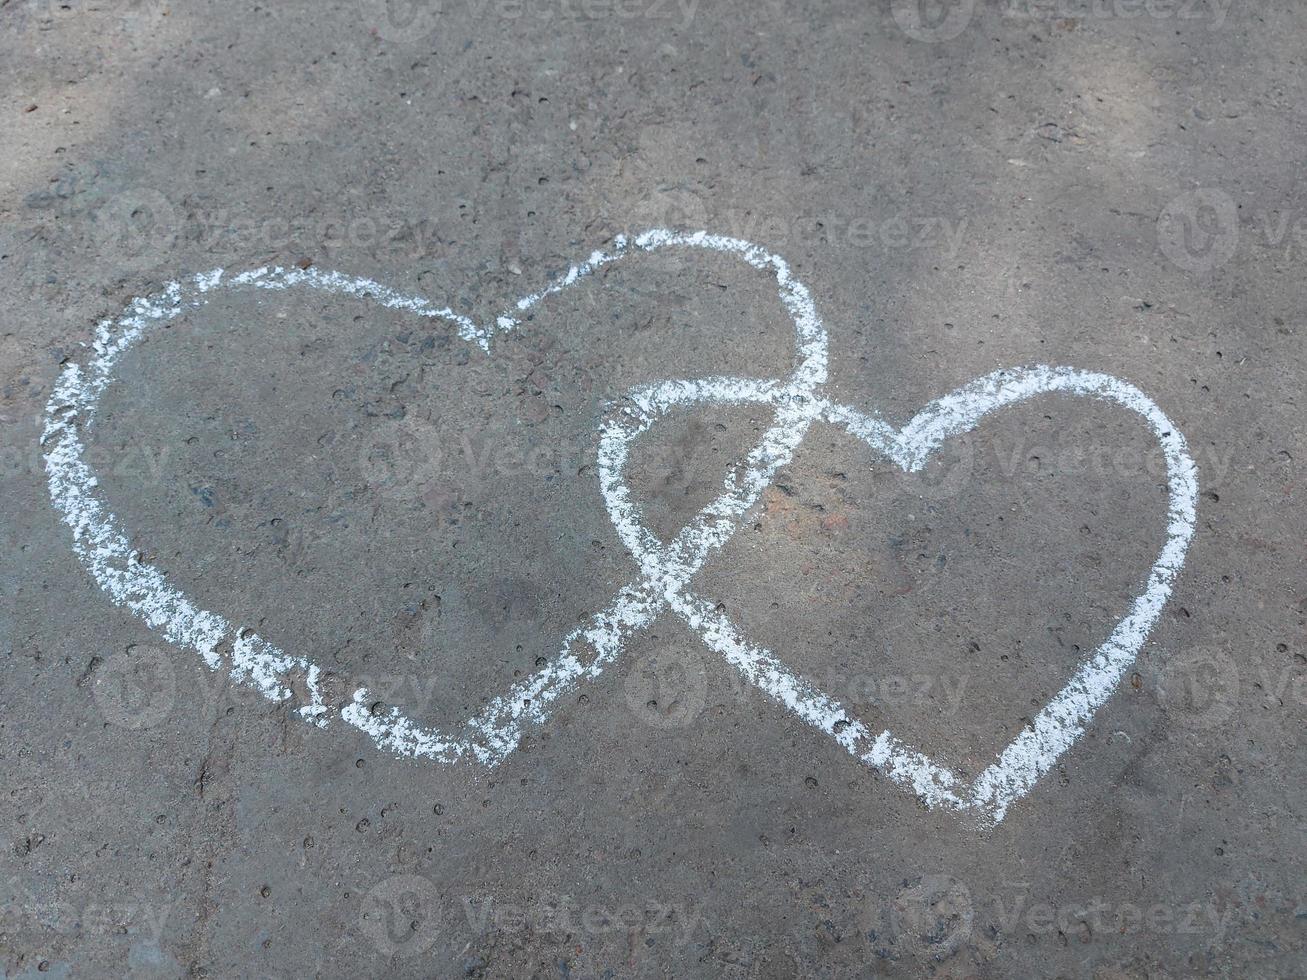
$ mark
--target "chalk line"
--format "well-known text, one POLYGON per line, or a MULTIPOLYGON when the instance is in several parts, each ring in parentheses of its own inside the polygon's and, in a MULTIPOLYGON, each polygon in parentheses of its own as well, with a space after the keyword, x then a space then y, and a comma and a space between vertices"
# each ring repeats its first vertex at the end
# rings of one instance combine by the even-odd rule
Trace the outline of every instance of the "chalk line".
MULTIPOLYGON (((1134 660, 1160 614, 1182 565, 1195 524, 1197 472, 1181 434, 1161 410, 1136 387, 1107 375, 1068 368, 1032 367, 997 371, 929 404, 900 430, 850 407, 810 397, 794 402, 792 392, 772 386, 742 385, 729 395, 707 390, 699 400, 713 403, 764 402, 792 412, 799 440, 813 419, 840 426, 906 471, 920 470, 943 441, 973 429, 986 415, 1037 396, 1055 393, 1086 397, 1116 404, 1141 416, 1161 446, 1167 466, 1169 494, 1166 540, 1147 577, 1145 587, 1105 642, 1079 665, 1069 682, 986 770, 970 784, 884 731, 875 735, 850 711, 797 675, 771 653, 748 642, 716 603, 692 594, 675 578, 677 592, 668 596, 674 610, 703 640, 767 695, 812 726, 826 732, 856 758, 914 792, 930 807, 975 811, 984 822, 999 823, 1012 802, 1024 796, 1078 738, 1134 660)), ((664 550, 638 523, 619 472, 626 454, 609 451, 619 471, 600 476, 611 513, 632 525, 622 540, 652 574, 679 561, 679 542, 664 550)), ((675 400, 664 395, 647 398, 651 417, 696 400, 680 391, 675 400)), ((612 437, 628 441, 654 424, 650 416, 638 427, 612 437)))
POLYGON ((406 296, 374 281, 311 269, 262 268, 230 277, 221 269, 170 284, 157 296, 133 301, 121 316, 99 323, 86 365, 66 364, 49 401, 42 439, 52 502, 73 531, 73 549, 105 593, 178 646, 198 652, 205 662, 324 728, 337 716, 395 755, 446 763, 467 760, 493 767, 511 753, 529 727, 546 721, 558 701, 619 657, 627 641, 669 608, 768 697, 827 734, 856 758, 914 792, 929 806, 976 813, 984 821, 997 823, 1074 742, 1135 659, 1169 594, 1193 533, 1197 481, 1182 435, 1139 389, 1104 374, 1041 366, 998 372, 932 402, 902 428, 826 399, 827 335, 808 291, 781 258, 752 243, 723 236, 655 229, 630 239, 621 236, 484 326, 419 296, 406 296), (324 694, 317 663, 285 652, 251 630, 201 608, 140 556, 101 496, 81 442, 120 358, 149 331, 205 304, 219 291, 306 289, 370 300, 383 307, 448 322, 461 338, 492 355, 495 335, 514 329, 529 309, 629 255, 668 248, 694 249, 729 254, 774 277, 779 298, 795 325, 795 367, 781 379, 717 377, 662 382, 633 389, 603 423, 597 469, 601 492, 616 532, 639 566, 639 574, 582 627, 568 635, 552 661, 490 702, 455 732, 421 725, 393 706, 375 705, 364 687, 339 706, 324 694), (971 429, 990 412, 1052 392, 1110 401, 1143 417, 1166 456, 1170 496, 1167 540, 1130 612, 1029 726, 971 784, 886 732, 876 733, 770 653, 746 641, 724 613, 688 588, 706 560, 729 540, 815 423, 839 425, 907 471, 920 469, 943 441, 971 429), (666 545, 649 532, 622 476, 633 441, 677 407, 766 403, 774 418, 741 467, 727 475, 722 492, 666 545))

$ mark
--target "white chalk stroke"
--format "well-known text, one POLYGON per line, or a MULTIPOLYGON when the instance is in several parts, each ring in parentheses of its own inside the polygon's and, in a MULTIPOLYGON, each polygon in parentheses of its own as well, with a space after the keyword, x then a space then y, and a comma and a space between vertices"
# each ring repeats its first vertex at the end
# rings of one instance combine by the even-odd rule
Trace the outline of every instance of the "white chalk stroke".
POLYGON ((484 326, 420 297, 402 295, 376 282, 318 270, 263 268, 228 277, 221 269, 168 285, 159 295, 133 301, 120 317, 100 322, 87 359, 66 364, 49 401, 42 439, 52 502, 73 531, 73 549, 106 594, 176 645, 197 652, 206 663, 323 727, 337 719, 368 734, 378 747, 402 757, 495 766, 514 750, 529 727, 545 722, 561 698, 617 660, 629 639, 667 611, 681 619, 760 691, 829 737, 860 762, 915 793, 927 806, 972 813, 982 824, 995 824, 1076 741, 1134 660, 1171 592, 1194 529, 1197 474, 1180 431, 1138 388, 1110 376, 1071 368, 1027 367, 995 372, 932 402, 901 428, 826 398, 827 334, 808 291, 783 259, 749 242, 717 235, 654 229, 633 238, 620 237, 484 326), (320 668, 311 658, 285 652, 252 630, 202 608, 142 557, 99 493, 97 478, 86 461, 82 439, 121 357, 144 335, 231 290, 309 290, 354 297, 450 324, 462 338, 492 355, 496 336, 514 329, 523 313, 612 262, 661 249, 705 250, 733 256, 771 277, 795 328, 795 367, 784 378, 713 377, 643 385, 630 392, 603 421, 597 467, 601 492, 616 532, 639 566, 638 574, 583 626, 563 639, 558 655, 452 731, 423 726, 397 707, 377 705, 363 687, 340 705, 324 694, 320 668), (1166 540, 1137 597, 1103 644, 1078 665, 1068 683, 980 775, 970 782, 884 731, 876 733, 839 702, 812 686, 777 656, 748 641, 715 602, 692 591, 690 583, 711 555, 728 542, 815 423, 844 427, 875 455, 909 471, 920 470, 943 441, 970 430, 992 412, 1044 394, 1078 396, 1113 403, 1142 417, 1166 456, 1169 490, 1166 540), (623 477, 632 442, 676 407, 748 404, 770 405, 774 421, 715 498, 667 544, 649 531, 623 477))

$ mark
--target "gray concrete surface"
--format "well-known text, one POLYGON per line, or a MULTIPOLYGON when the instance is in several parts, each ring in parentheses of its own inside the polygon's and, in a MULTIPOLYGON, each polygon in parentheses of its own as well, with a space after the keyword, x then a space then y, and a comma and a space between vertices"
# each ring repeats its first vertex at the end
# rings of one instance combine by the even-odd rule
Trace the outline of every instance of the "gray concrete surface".
MULTIPOLYGON (((700 0, 445 0, 409 15, 404 3, 0 0, 0 404, 4 549, 0 649, 0 975, 7 977, 537 976, 542 977, 1307 976, 1305 872, 1304 294, 1307 9, 1266 0, 747 3, 700 0), (1042 362, 1109 372, 1144 388, 1185 433, 1201 471, 1197 532, 1173 596, 1135 666, 1078 744, 995 829, 923 806, 764 698, 667 616, 494 771, 388 758, 352 728, 314 729, 180 652, 108 600, 79 564, 49 498, 38 445, 40 418, 62 361, 80 356, 95 322, 177 275, 296 262, 372 277, 484 318, 622 231, 658 225, 706 228, 756 241, 791 260, 830 329, 832 393, 901 421, 929 400, 997 367, 1042 362)), ((490 360, 432 324, 347 301, 232 296, 160 334, 124 361, 89 447, 106 495, 149 557, 211 607, 433 723, 453 723, 527 672, 634 574, 597 492, 594 432, 605 405, 639 382, 725 373, 772 377, 788 365, 789 328, 769 285, 727 261, 661 256, 624 266, 549 304, 490 360)), ((815 429, 732 541, 695 580, 752 636, 862 713, 964 772, 982 769, 1104 637, 1137 590, 1164 534, 1164 483, 1146 432, 1110 408, 1049 398, 995 416, 913 478, 886 467, 832 428, 815 429)), ((709 499, 770 416, 740 408, 680 413, 637 444, 631 478, 652 529, 669 536, 709 499)))

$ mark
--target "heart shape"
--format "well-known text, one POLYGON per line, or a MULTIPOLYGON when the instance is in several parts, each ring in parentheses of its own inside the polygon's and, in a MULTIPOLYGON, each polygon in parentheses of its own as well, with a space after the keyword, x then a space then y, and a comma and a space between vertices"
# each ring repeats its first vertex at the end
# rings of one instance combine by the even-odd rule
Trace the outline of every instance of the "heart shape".
POLYGON ((228 278, 223 269, 201 274, 184 283, 172 282, 157 296, 134 300, 120 317, 99 323, 88 364, 67 363, 48 401, 42 440, 52 502, 74 532, 74 551, 112 601, 129 609, 174 644, 197 651, 211 669, 227 669, 233 681, 254 687, 271 700, 290 703, 303 718, 323 727, 335 716, 369 734, 379 747, 401 755, 448 763, 466 759, 493 767, 515 748, 527 726, 545 721, 554 703, 584 679, 597 676, 619 653, 630 634, 650 624, 664 603, 658 588, 640 578, 624 589, 588 625, 566 636, 560 653, 549 663, 490 702, 455 734, 419 725, 395 708, 374 715, 367 689, 356 690, 348 704, 336 708, 322 690, 320 668, 311 659, 284 652, 254 632, 201 607, 131 548, 127 534, 98 493, 98 480, 87 463, 79 431, 93 425, 98 403, 120 357, 150 331, 208 303, 215 293, 232 289, 311 290, 375 301, 382 307, 449 322, 463 339, 490 353, 494 336, 513 330, 520 316, 545 299, 630 254, 679 247, 714 251, 736 256, 755 268, 774 272, 781 299, 794 318, 798 335, 796 376, 824 381, 826 338, 806 289, 791 277, 784 261, 749 243, 700 232, 686 235, 656 229, 631 240, 619 235, 609 252, 597 251, 484 327, 420 297, 406 296, 373 281, 314 269, 261 268, 228 278))
MULTIPOLYGON (((820 398, 811 387, 800 391, 740 379, 726 392, 721 383, 668 382, 638 390, 632 397, 641 410, 625 426, 607 431, 600 459, 609 469, 600 474, 606 501, 628 549, 646 567, 646 574, 669 581, 668 604, 705 643, 740 671, 744 678, 810 725, 830 735, 855 758, 913 792, 929 807, 974 812, 982 822, 998 824, 1013 801, 1025 796, 1080 735, 1134 660, 1161 612, 1183 563, 1195 524, 1196 470, 1182 435, 1154 403, 1136 387, 1107 375, 1068 368, 1035 367, 997 371, 932 402, 900 430, 852 408, 820 398), (621 475, 629 444, 672 408, 694 404, 767 404, 789 413, 796 432, 786 445, 797 445, 814 421, 838 425, 907 472, 920 471, 943 441, 971 430, 988 414, 1037 396, 1054 392, 1110 401, 1141 416, 1160 443, 1167 465, 1169 496, 1167 537, 1141 593, 1104 643, 1081 663, 1070 680, 990 766, 971 783, 908 746, 887 730, 874 737, 866 725, 839 703, 794 673, 784 662, 744 638, 719 604, 688 592, 678 568, 685 542, 664 546, 645 530, 621 475)), ((719 537, 707 546, 720 547, 719 537)))
POLYGON ((656 229, 597 252, 484 327, 420 297, 405 296, 375 282, 314 269, 259 269, 228 278, 221 269, 170 285, 155 297, 134 300, 120 317, 100 322, 87 366, 66 364, 49 401, 42 439, 52 502, 73 531, 74 551, 112 601, 129 609, 171 642, 198 652, 211 669, 227 669, 233 681, 253 686, 272 700, 296 705, 297 714, 322 727, 336 716, 397 755, 450 763, 467 759, 492 767, 514 750, 528 726, 546 721, 555 703, 583 680, 595 678, 621 653, 627 640, 669 607, 766 694, 834 738, 858 759, 914 790, 927 805, 976 812, 994 823, 1070 747, 1136 656, 1169 594, 1193 532, 1197 477, 1182 436, 1139 389, 1105 375, 1041 367, 994 374, 936 400, 901 430, 824 398, 828 339, 810 295, 782 259, 751 243, 703 232, 688 234, 656 229), (320 668, 309 658, 288 654, 253 632, 201 608, 131 548, 128 536, 98 494, 98 481, 86 461, 79 431, 90 426, 118 359, 149 330, 208 303, 212 294, 226 289, 308 289, 372 300, 384 307, 449 322, 463 339, 491 353, 494 336, 514 329, 522 313, 626 255, 669 248, 703 249, 731 255, 772 276, 796 331, 796 365, 787 379, 717 378, 664 382, 634 389, 607 420, 601 434, 598 469, 601 492, 618 535, 641 567, 639 576, 583 627, 568 635, 554 660, 491 701, 456 733, 421 726, 395 707, 374 713, 366 688, 338 707, 323 694, 320 668), (842 426, 906 470, 919 469, 941 441, 969 429, 993 410, 1050 391, 1111 400, 1142 415, 1160 441, 1167 461, 1170 492, 1168 539, 1131 611, 1035 720, 970 787, 885 731, 873 740, 866 727, 768 653, 745 642, 725 615, 687 588, 708 557, 727 542, 817 419, 842 426), (632 440, 676 406, 764 403, 774 408, 774 421, 740 467, 728 476, 723 490, 666 546, 645 528, 622 476, 632 440))

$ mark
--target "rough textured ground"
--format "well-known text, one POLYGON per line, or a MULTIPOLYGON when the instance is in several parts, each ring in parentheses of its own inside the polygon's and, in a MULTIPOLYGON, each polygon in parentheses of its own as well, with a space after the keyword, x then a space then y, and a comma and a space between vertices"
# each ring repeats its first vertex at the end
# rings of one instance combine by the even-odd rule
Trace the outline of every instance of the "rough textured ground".
MULTIPOLYGON (((1304 297, 1307 8, 1262 0, 747 3, 709 0, 451 0, 412 9, 400 1, 0 0, 0 423, 3 431, 0 701, 0 976, 1277 977, 1307 974, 1304 495, 1304 297), (41 415, 62 361, 80 353, 96 321, 184 273, 298 263, 368 275, 484 319, 622 231, 657 225, 706 228, 756 241, 785 256, 811 289, 831 335, 831 393, 900 421, 931 399, 997 367, 1042 362, 1109 372, 1144 388, 1185 433, 1201 471, 1198 522, 1185 572, 1136 666, 1070 754, 994 829, 924 807, 742 683, 686 628, 665 616, 493 772, 394 760, 347 726, 318 731, 168 645, 95 588, 49 500, 38 444, 41 415)), ((436 724, 463 718, 534 665, 635 573, 602 508, 594 471, 596 421, 634 383, 724 373, 772 377, 788 366, 790 329, 768 283, 727 261, 673 256, 626 264, 549 304, 489 360, 439 326, 349 301, 232 296, 160 334, 125 359, 88 447, 106 495, 149 557, 210 607, 436 724)), ((858 711, 964 772, 982 769, 1104 637, 1136 592, 1164 534, 1164 483, 1146 431, 1110 407, 1050 397, 998 415, 944 451, 923 476, 903 476, 830 427, 816 428, 737 535, 695 581, 749 633, 858 711)), ((739 408, 681 413, 636 445, 631 478, 652 529, 669 536, 711 497, 770 416, 739 408)))

